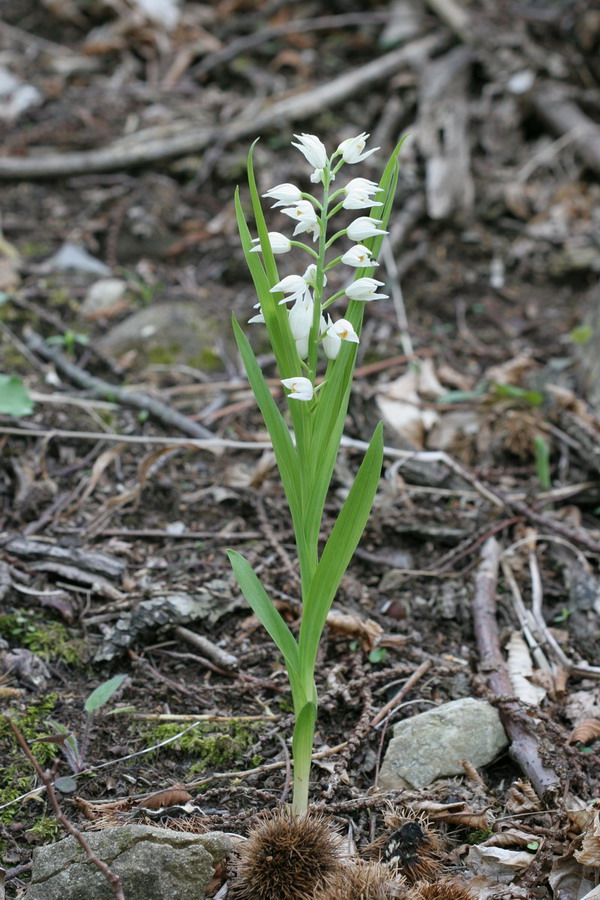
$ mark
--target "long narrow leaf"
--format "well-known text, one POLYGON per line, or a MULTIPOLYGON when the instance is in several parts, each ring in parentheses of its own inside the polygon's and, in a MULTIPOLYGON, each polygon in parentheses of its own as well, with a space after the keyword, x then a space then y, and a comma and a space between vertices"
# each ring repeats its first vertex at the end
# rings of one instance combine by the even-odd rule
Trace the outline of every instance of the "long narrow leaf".
POLYGON ((299 641, 301 671, 313 671, 319 642, 326 618, 343 575, 360 539, 369 515, 380 477, 383 455, 383 430, 381 422, 377 427, 349 494, 344 504, 324 549, 305 601, 299 641))
POLYGON ((246 559, 236 551, 229 549, 227 553, 239 586, 246 600, 259 620, 283 655, 290 680, 294 697, 294 703, 306 702, 301 679, 298 646, 290 630, 273 604, 257 576, 246 559))
POLYGON ((256 360, 254 353, 244 332, 234 316, 232 321, 235 338, 252 389, 270 435, 285 491, 293 514, 300 512, 300 491, 296 451, 286 424, 267 386, 262 372, 256 360))

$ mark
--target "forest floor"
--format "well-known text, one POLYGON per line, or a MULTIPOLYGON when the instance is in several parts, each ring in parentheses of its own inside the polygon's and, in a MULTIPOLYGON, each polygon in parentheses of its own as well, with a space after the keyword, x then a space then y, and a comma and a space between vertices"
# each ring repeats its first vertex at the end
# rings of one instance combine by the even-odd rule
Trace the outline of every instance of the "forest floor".
MULTIPOLYGON (((288 798, 291 703, 282 661, 239 593, 225 554, 230 546, 247 556, 294 631, 299 621, 299 583, 291 524, 265 430, 232 340, 231 314, 246 322, 256 301, 237 234, 233 196, 237 184, 247 209, 246 156, 256 137, 255 166, 261 193, 278 183, 306 181, 306 162, 290 145, 293 132, 315 133, 330 147, 365 130, 379 151, 356 173, 376 180, 395 144, 404 134, 397 201, 379 271, 392 299, 368 305, 345 433, 322 526, 326 537, 378 420, 385 425, 385 464, 372 516, 334 604, 318 661, 319 712, 311 797, 341 823, 353 822, 359 848, 381 835, 386 801, 427 815, 444 834, 447 866, 480 877, 478 897, 592 898, 600 875, 600 579, 600 299, 597 286, 600 269, 600 14, 583 0, 554 4, 421 2, 235 0, 161 8, 174 23, 146 20, 136 2, 22 3, 0 26, 0 114, 5 134, 1 155, 0 334, 3 381, 0 396, 0 697, 45 767, 61 780, 63 812, 81 828, 91 818, 122 822, 138 807, 181 805, 191 795, 213 827, 244 833, 255 814, 288 798), (531 773, 510 752, 483 769, 389 796, 375 787, 394 722, 468 695, 496 704, 508 730, 520 722, 532 742, 531 773), (83 709, 90 692, 119 673, 127 678, 93 717, 83 709), (486 662, 491 640, 506 663, 504 692, 486 662), (75 772, 60 749, 62 728, 78 738, 75 772), (485 596, 481 574, 491 553, 497 588, 485 596), (387 714, 376 715, 417 672, 387 714), (471 866, 473 845, 480 847, 480 868, 471 866)), ((64 835, 4 719, 0 725, 0 837, 10 898, 26 886, 32 849, 64 835)), ((252 325, 252 340, 277 402, 286 404, 261 326, 252 325)), ((274 211, 270 228, 286 232, 284 217, 274 211)))

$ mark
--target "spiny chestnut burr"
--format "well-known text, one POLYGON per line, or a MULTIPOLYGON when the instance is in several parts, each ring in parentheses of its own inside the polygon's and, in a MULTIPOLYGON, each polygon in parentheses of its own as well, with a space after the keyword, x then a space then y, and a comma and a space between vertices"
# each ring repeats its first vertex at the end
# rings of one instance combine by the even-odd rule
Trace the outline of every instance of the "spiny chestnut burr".
POLYGON ((357 860, 348 862, 344 869, 337 873, 324 891, 315 896, 315 900, 409 900, 406 883, 402 877, 392 874, 388 867, 380 863, 357 860))
POLYGON ((428 829, 424 822, 410 819, 404 821, 392 832, 385 845, 383 851, 383 860, 391 867, 395 869, 407 879, 411 884, 420 880, 432 880, 439 874, 441 867, 439 857, 440 843, 438 837, 428 829))
POLYGON ((343 868, 343 840, 326 816, 308 813, 298 816, 285 808, 263 815, 239 849, 240 858, 236 878, 232 886, 232 894, 235 900, 311 900, 321 896, 333 879, 343 868))
POLYGON ((411 893, 410 900, 475 900, 475 896, 466 883, 454 878, 445 878, 432 883, 419 882, 413 886, 414 893, 411 893))

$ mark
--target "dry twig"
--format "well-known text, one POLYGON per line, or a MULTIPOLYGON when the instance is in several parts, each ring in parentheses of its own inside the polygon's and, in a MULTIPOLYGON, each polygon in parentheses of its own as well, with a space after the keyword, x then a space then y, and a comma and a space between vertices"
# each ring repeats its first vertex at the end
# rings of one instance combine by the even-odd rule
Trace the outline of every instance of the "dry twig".
POLYGON ((541 758, 539 742, 532 730, 536 720, 527 718, 520 712, 517 701, 513 699, 514 692, 500 646, 498 626, 496 618, 496 591, 500 554, 499 543, 491 537, 483 547, 480 565, 475 578, 475 594, 473 600, 473 623, 480 660, 480 669, 485 675, 491 690, 501 698, 512 698, 504 703, 500 711, 504 726, 511 741, 509 753, 529 779, 539 797, 546 802, 556 798, 562 786, 556 773, 545 765, 541 758))

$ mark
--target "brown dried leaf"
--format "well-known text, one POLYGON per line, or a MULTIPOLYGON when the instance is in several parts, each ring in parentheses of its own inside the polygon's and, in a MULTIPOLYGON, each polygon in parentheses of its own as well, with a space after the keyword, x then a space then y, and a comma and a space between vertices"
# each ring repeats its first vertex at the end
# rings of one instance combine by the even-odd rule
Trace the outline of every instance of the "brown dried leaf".
POLYGON ((539 811, 541 807, 539 799, 530 783, 522 780, 518 780, 512 784, 509 790, 506 806, 508 814, 519 814, 539 811))
POLYGON ((580 850, 575 851, 574 855, 576 860, 584 866, 600 868, 600 811, 596 811, 590 824, 583 837, 582 845, 580 850))
POLYGON ((328 615, 326 622, 332 632, 359 639, 364 652, 369 652, 379 646, 379 640, 383 632, 382 627, 376 622, 370 619, 364 620, 356 615, 345 614, 335 610, 331 610, 328 615))
POLYGON ((142 801, 141 805, 146 809, 157 810, 163 807, 175 806, 183 805, 192 800, 192 796, 181 785, 176 785, 171 788, 158 791, 142 801))
POLYGON ((576 726, 573 730, 569 738, 569 743, 586 743, 596 738, 600 737, 600 720, 593 718, 591 719, 587 719, 576 726))
POLYGON ((543 838, 536 835, 535 833, 527 832, 512 828, 506 831, 495 833, 477 846, 509 848, 515 846, 526 847, 536 841, 540 846, 543 842, 543 838))

